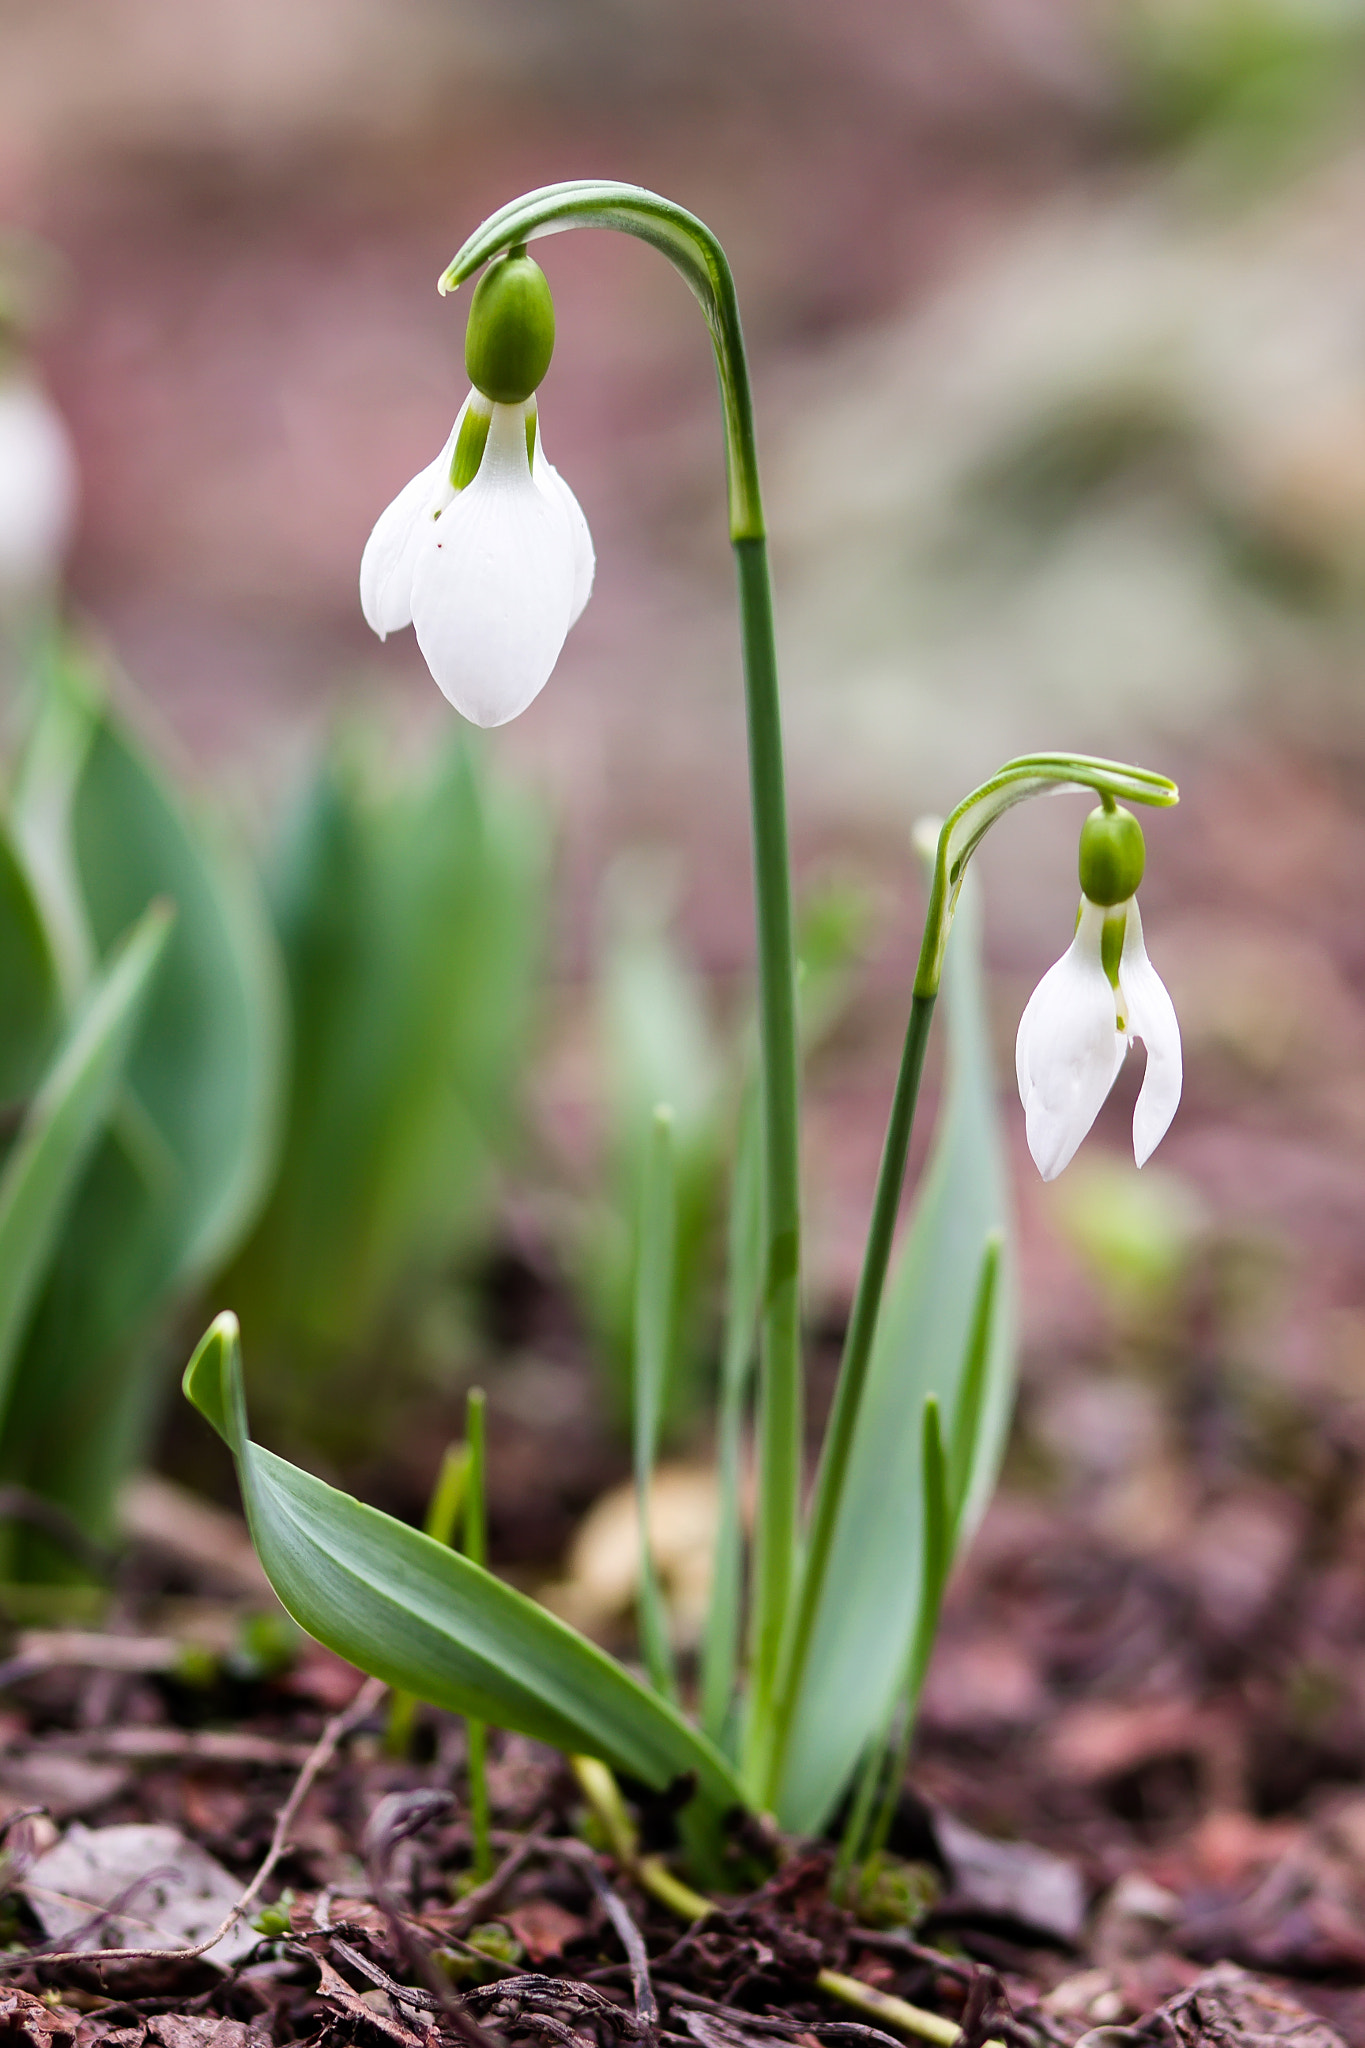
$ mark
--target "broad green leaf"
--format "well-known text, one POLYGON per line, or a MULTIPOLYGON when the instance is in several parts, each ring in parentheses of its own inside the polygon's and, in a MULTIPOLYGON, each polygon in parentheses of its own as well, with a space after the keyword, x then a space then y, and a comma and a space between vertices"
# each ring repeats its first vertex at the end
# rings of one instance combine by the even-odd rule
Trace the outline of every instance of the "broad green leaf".
POLYGON ((138 1027, 143 1021, 174 916, 168 906, 152 906, 110 960, 32 1104, 0 1178, 0 1420, 8 1403, 16 1358, 33 1306, 46 1277, 81 1174, 113 1104, 138 1027))
MULTIPOLYGON (((947 1087, 932 1154, 901 1251, 889 1278, 801 1697, 797 1703, 778 1812, 784 1827, 814 1833, 825 1823, 864 1750, 884 1723, 903 1677, 922 1596, 923 1534, 921 1431, 925 1400, 932 1395, 946 1414, 957 1416, 986 1238, 1006 1225, 1007 1202, 981 975, 978 906, 966 889, 946 958, 944 997, 949 1038, 947 1087)), ((969 1528, 989 1495, 1007 1431, 1014 1378, 1010 1316, 997 1312, 978 1408, 978 1439, 967 1486, 966 1523, 969 1528)))
POLYGON ((27 1099, 45 1066, 60 1028, 61 1008, 55 960, 38 904, 7 831, 0 825, 0 1022, 0 1105, 27 1099))
POLYGON ((433 1704, 530 1736, 566 1753, 591 1755, 656 1789, 694 1772, 700 1796, 713 1810, 739 1803, 739 1789, 727 1763, 677 1712, 584 1638, 468 1559, 311 1476, 253 1443, 249 1437, 235 1317, 218 1316, 185 1371, 185 1392, 233 1450, 251 1532, 262 1564, 284 1606, 302 1627, 350 1662, 433 1704))

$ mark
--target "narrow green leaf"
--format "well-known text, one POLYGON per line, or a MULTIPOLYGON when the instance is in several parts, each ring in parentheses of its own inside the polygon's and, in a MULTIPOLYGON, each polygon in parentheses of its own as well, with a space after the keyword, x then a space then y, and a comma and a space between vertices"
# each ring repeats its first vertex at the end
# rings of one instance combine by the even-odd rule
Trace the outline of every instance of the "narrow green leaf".
POLYGON ((951 1431, 949 1450, 948 1504, 954 1543, 962 1523, 974 1470, 992 1352, 1004 1234, 997 1230, 989 1234, 982 1254, 974 1312, 951 1431))
POLYGON ((255 1547, 281 1601, 301 1626, 348 1661, 432 1703, 530 1736, 566 1753, 591 1755, 657 1789, 694 1772, 700 1797, 714 1811, 740 1803, 739 1787, 726 1760, 672 1707, 570 1628, 466 1558, 301 1471, 250 1441, 235 1317, 222 1314, 212 1325, 187 1368, 184 1391, 233 1449, 255 1547))
MULTIPOLYGON (((465 1504, 463 1553, 473 1564, 483 1568, 487 1561, 486 1465, 486 1398, 482 1389, 471 1389, 467 1396, 466 1412, 467 1464, 467 1491, 465 1504)), ((466 1721, 468 1786, 473 1842, 472 1869, 476 1882, 485 1882, 492 1876, 494 1866, 491 1839, 491 1808, 487 1777, 487 1724, 470 1716, 466 1721)))
POLYGON ((654 1689, 667 1699, 676 1700, 676 1683, 666 1613, 654 1563, 649 1521, 652 1481, 662 1423, 672 1315, 677 1227, 672 1110, 662 1105, 655 1108, 643 1186, 636 1274, 632 1387, 634 1476, 640 1552, 640 1572, 638 1609, 641 1646, 654 1689))
MULTIPOLYGON (((948 1415, 957 1416, 978 1299, 982 1244, 1005 1225, 1007 1200, 980 964, 979 907, 967 889, 947 952, 944 995, 949 1041, 947 1085, 931 1159, 916 1199, 911 1224, 888 1281, 801 1695, 795 1704, 791 1742, 778 1807, 782 1824, 800 1833, 821 1828, 900 1690, 922 1599, 924 1546, 920 1428, 925 1398, 934 1395, 948 1415)), ((1010 1318, 1001 1307, 994 1317, 963 1517, 968 1528, 989 1494, 1008 1425, 1013 1378, 1010 1318)), ((1002 1305, 1008 1290, 1003 1272, 998 1284, 1002 1305)))
POLYGON ((174 917, 165 904, 151 907, 113 956, 77 1020, 32 1105, 0 1178, 0 1419, 8 1402, 17 1354, 82 1173, 109 1114, 153 986, 174 917))
POLYGON ((0 991, 0 1104, 26 1100, 45 1067, 60 1028, 61 1006, 55 959, 35 896, 7 830, 0 824, 0 991))
POLYGON ((923 1504, 924 1550, 923 1585, 914 1638, 907 1690, 912 1700, 917 1699, 932 1648, 939 1610, 952 1561, 953 1537, 949 1469, 944 1446, 940 1408, 937 1398, 931 1394, 924 1401, 921 1438, 921 1484, 923 1504))

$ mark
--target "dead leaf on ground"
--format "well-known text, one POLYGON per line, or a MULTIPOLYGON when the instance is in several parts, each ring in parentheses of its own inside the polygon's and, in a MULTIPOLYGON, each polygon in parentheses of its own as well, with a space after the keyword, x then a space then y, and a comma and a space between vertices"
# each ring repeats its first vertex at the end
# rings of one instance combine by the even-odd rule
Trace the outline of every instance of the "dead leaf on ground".
MULTIPOLYGON (((76 1822, 57 1845, 36 1861, 24 1880, 23 1891, 48 1937, 92 1950, 117 1947, 152 1949, 191 1946, 206 1938, 231 1912, 241 1892, 238 1881, 202 1849, 171 1826, 133 1823, 92 1830, 76 1822), (93 1916, 106 1907, 114 1909, 89 1926, 93 1916)), ((208 1953, 207 1960, 225 1968, 249 1952, 259 1937, 239 1922, 208 1953)))

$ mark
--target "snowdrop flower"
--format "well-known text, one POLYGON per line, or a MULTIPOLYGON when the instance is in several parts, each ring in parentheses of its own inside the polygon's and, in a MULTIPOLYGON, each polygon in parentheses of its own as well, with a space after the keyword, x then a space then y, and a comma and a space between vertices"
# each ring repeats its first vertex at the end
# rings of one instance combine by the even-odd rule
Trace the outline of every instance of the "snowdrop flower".
POLYGON ((56 577, 73 531, 78 493, 76 462, 65 422, 40 385, 21 373, 0 374, 0 594, 36 592, 56 577))
POLYGON ((1133 1117, 1135 1162, 1141 1168, 1165 1134, 1181 1098, 1182 1060, 1179 1026, 1169 994, 1147 957, 1135 893, 1146 861, 1142 832, 1131 814, 1110 803, 1092 811, 1082 831, 1080 857, 1082 899, 1073 944, 1036 987, 1020 1021, 1016 1049, 1016 1068, 1030 1151, 1044 1180, 1051 1181, 1067 1166, 1092 1125, 1135 1037, 1144 1041, 1148 1063, 1133 1117))
POLYGON ((534 392, 548 368, 554 340, 553 307, 543 273, 523 250, 491 264, 473 295, 466 341, 466 365, 473 386, 438 457, 407 484, 377 521, 361 559, 360 588, 363 615, 380 638, 411 623, 435 681, 457 710, 480 726, 498 726, 525 710, 547 681, 569 631, 590 595, 595 563, 587 522, 572 492, 543 454, 534 392))

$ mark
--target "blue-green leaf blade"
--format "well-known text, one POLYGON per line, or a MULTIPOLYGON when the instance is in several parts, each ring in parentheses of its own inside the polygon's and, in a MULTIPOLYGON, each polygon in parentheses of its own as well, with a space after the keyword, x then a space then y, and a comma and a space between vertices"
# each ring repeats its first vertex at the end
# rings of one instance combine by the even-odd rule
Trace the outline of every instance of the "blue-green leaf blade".
MULTIPOLYGON (((947 952, 943 993, 949 1033, 948 1082, 933 1150, 908 1230, 888 1282, 805 1679, 797 1706, 778 1808, 782 1824, 804 1833, 821 1827, 902 1684, 921 1600, 924 1559, 921 1445, 923 1406, 931 1394, 949 1417, 959 1411, 959 1382, 971 1356, 970 1335, 986 1238, 1007 1225, 1007 1194, 982 983, 978 907, 968 886, 947 952)), ((969 1404, 977 1416, 977 1443, 966 1485, 965 1522, 969 1528, 988 1496, 1005 1442, 1013 1385, 1013 1350, 1006 1273, 1001 1274, 983 1383, 969 1404)))
POLYGON ((301 1626, 343 1657, 405 1691, 456 1712, 529 1735, 567 1752, 593 1755, 653 1787, 695 1772, 700 1797, 714 1809, 734 1805, 741 1796, 729 1766, 674 1708, 641 1685, 607 1655, 532 1601, 459 1554, 327 1485, 251 1442, 247 1429, 235 1319, 224 1314, 210 1327, 185 1375, 185 1391, 234 1451, 251 1531, 264 1568, 283 1604, 301 1626))

